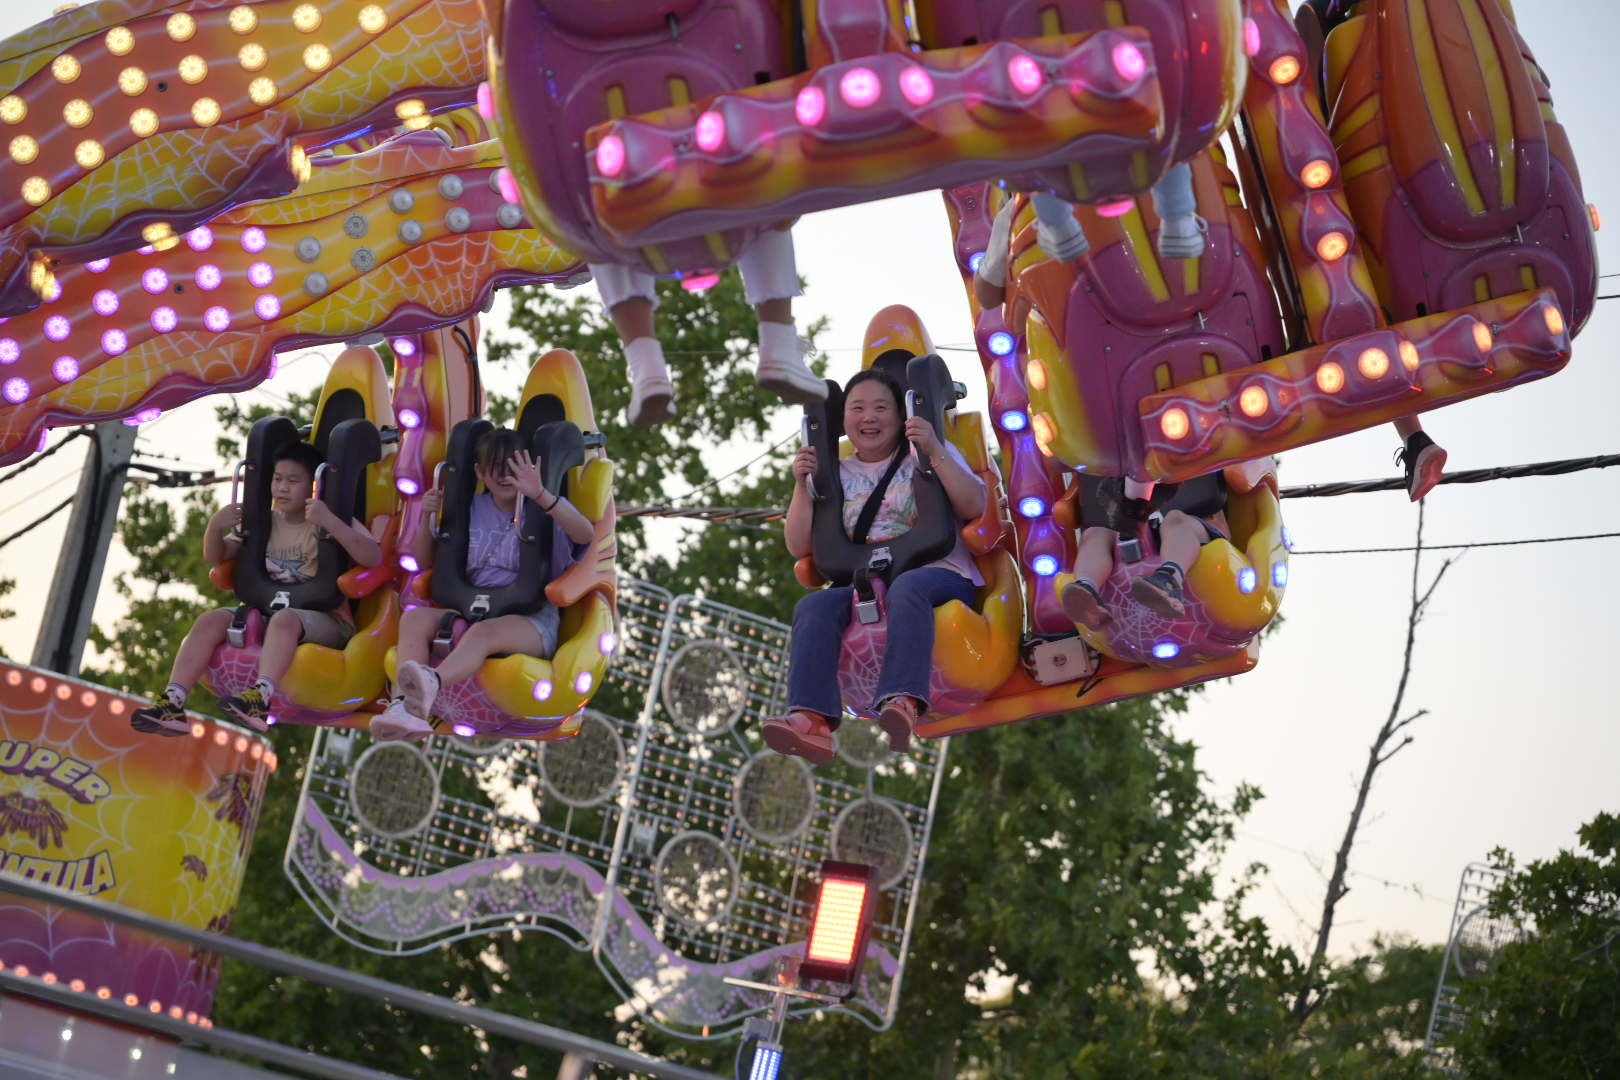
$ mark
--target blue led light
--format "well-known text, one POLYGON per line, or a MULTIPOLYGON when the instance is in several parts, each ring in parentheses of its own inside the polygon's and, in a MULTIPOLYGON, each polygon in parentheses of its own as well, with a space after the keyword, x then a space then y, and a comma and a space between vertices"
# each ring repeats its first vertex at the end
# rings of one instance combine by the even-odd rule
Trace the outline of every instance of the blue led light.
POLYGON ((968 261, 970 272, 977 273, 985 256, 985 252, 974 252, 970 257, 968 261))
POLYGON ((780 1045, 762 1042, 756 1045, 747 1080, 777 1080, 783 1057, 783 1051, 780 1045))
POLYGON ((1052 576, 1057 572, 1059 564, 1057 558, 1049 554, 1043 554, 1035 557, 1031 563, 1031 567, 1037 575, 1044 577, 1052 576))
POLYGON ((1288 567, 1286 563, 1281 562, 1273 563, 1272 570, 1272 578, 1273 584, 1277 587, 1285 587, 1288 582, 1288 567))
POLYGON ((1284 525, 1282 528, 1282 539, 1285 549, 1289 551, 1294 551, 1294 538, 1288 526, 1284 525))
POLYGON ((1153 656, 1158 659, 1165 660, 1173 659, 1179 655, 1180 649, 1179 645, 1172 641, 1165 640, 1155 643, 1152 649, 1153 656))
POLYGON ((1257 573, 1252 567, 1245 567, 1238 572, 1237 579, 1238 588, 1242 594, 1251 594, 1257 586, 1257 573))
POLYGON ((1025 430, 1029 424, 1027 414, 1020 410, 1007 410, 1000 415, 1000 422, 1003 429, 1009 432, 1017 432, 1025 430))
POLYGON ((1021 499, 1018 504, 1019 513, 1026 518, 1032 519, 1042 516, 1047 510, 1045 501, 1039 497, 1029 496, 1021 499))
POLYGON ((1009 355, 1014 349, 1015 341, 1012 335, 1005 331, 995 331, 988 337, 987 347, 994 355, 1003 356, 1009 355))

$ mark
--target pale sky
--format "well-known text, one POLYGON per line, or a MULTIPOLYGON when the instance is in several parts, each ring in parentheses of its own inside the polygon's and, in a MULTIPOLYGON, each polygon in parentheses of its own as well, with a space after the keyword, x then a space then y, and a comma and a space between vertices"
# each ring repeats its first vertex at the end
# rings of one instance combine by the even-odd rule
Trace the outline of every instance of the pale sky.
MULTIPOLYGON (((1354 851, 1350 894, 1340 905, 1332 947, 1341 954, 1384 932, 1442 941, 1462 867, 1501 844, 1525 859, 1550 856, 1598 811, 1620 809, 1620 710, 1613 698, 1620 540, 1472 550, 1447 574, 1420 634, 1406 710, 1430 710, 1412 729, 1417 741, 1382 769, 1354 851)), ((1281 630, 1268 639, 1257 670, 1205 693, 1180 724, 1219 791, 1255 782, 1267 797, 1245 822, 1228 866, 1262 860, 1272 869, 1253 905, 1283 938, 1303 944, 1313 935, 1324 887, 1373 735, 1387 711, 1401 662, 1410 555, 1300 556, 1294 561, 1281 630)), ((919 310, 939 345, 971 341, 968 308, 953 266, 944 211, 937 195, 913 197, 816 215, 796 231, 799 265, 812 290, 798 305, 802 316, 828 315, 834 377, 852 374, 863 324, 879 306, 903 302, 919 310)), ((1427 414, 1424 424, 1450 451, 1450 468, 1465 469, 1620 452, 1613 405, 1620 400, 1620 305, 1601 301, 1564 373, 1529 386, 1427 414)), ((1620 39, 1620 6, 1593 0, 1517 5, 1522 31, 1546 72, 1581 165, 1587 197, 1615 221, 1597 240, 1606 266, 1620 270, 1620 156, 1612 141, 1614 87, 1600 81, 1620 39)), ((1620 469, 1441 489, 1429 499, 1427 541, 1440 544, 1620 531, 1620 469)), ((1400 492, 1287 502, 1285 513, 1300 550, 1410 545, 1417 512, 1400 492)), ((0 552, 0 572, 22 579, 10 603, 19 616, 0 625, 0 653, 28 661, 67 518, 66 513, 0 552)), ((1284 485, 1393 475, 1394 434, 1387 427, 1290 452, 1280 470, 1284 485)), ((75 484, 82 451, 73 448, 0 489, 0 537, 53 506, 75 484)), ((212 400, 202 399, 144 428, 140 447, 214 469, 212 400)), ((319 382, 333 349, 283 359, 281 376, 243 399, 264 402, 319 382)), ((0 8, 0 37, 48 16, 55 0, 13 0, 0 8)), ((945 354, 972 392, 966 407, 983 408, 984 388, 971 353, 945 354)), ((118 611, 109 581, 131 560, 115 545, 97 621, 109 626, 118 611)), ((494 374, 492 385, 510 391, 518 374, 494 374)), ((797 427, 796 416, 783 410, 781 435, 797 427)), ((1620 293, 1619 275, 1602 282, 1602 293, 1620 293)))

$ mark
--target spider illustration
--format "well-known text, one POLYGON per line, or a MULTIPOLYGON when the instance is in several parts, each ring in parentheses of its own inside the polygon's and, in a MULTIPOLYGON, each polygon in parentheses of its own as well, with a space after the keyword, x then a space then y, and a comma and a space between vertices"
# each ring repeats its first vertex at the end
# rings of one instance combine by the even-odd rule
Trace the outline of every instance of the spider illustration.
POLYGON ((30 797, 16 791, 0 796, 0 837, 16 833, 28 836, 42 851, 49 847, 62 847, 69 823, 64 815, 47 800, 30 797))
POLYGON ((196 876, 198 880, 206 880, 208 875, 208 867, 200 857, 188 854, 183 857, 180 862, 181 869, 190 872, 196 876))
POLYGON ((214 812, 215 819, 228 821, 243 829, 249 827, 254 817, 254 811, 251 800, 253 774, 248 772, 232 771, 217 776, 215 786, 204 796, 208 801, 221 803, 214 812))

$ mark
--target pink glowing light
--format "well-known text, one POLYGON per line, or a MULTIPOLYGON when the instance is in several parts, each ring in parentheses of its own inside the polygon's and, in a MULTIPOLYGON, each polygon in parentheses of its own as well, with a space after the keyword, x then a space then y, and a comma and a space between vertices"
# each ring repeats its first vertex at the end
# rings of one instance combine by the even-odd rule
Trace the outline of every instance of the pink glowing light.
POLYGON ((508 203, 516 205, 520 203, 521 197, 520 191, 513 175, 509 169, 504 167, 496 171, 497 186, 503 199, 508 203))
POLYGON ((1133 198, 1125 197, 1117 199, 1106 201, 1097 205, 1096 210, 1099 216, 1107 218, 1114 218, 1122 216, 1132 210, 1135 204, 1133 198))
POLYGON ((52 341, 59 342, 67 338, 71 330, 71 325, 66 317, 58 315, 47 318, 44 324, 44 335, 52 341))
POLYGON ((107 317, 114 315, 119 310, 120 302, 117 293, 109 289, 104 289, 96 292, 92 298, 92 308, 100 315, 107 317))
POLYGON ((109 356, 118 356, 128 349, 128 336, 124 330, 117 328, 110 328, 101 335, 101 345, 103 352, 109 356))
POLYGON ((188 232, 186 238, 188 246, 194 251, 199 253, 207 251, 213 246, 215 239, 213 232, 208 226, 204 225, 195 228, 188 232))
POLYGON ((1260 29, 1254 19, 1245 17, 1243 29, 1243 40, 1245 54, 1250 57, 1257 55, 1261 47, 1260 29))
POLYGON ((492 121, 495 117, 495 109, 492 91, 488 83, 484 82, 479 84, 476 91, 476 100, 477 110, 480 116, 487 121, 492 121))
POLYGON ((855 108, 868 107, 876 102, 881 92, 881 82, 878 75, 871 69, 864 67, 856 67, 846 72, 841 78, 839 84, 840 95, 847 104, 855 108))
POLYGON ((110 259, 105 258, 92 261, 86 264, 86 268, 89 272, 98 274, 107 270, 110 265, 110 259))
POLYGON ((222 306, 212 306, 205 311, 203 321, 206 328, 217 333, 225 331, 230 325, 230 315, 228 309, 222 306))
POLYGON ((159 267, 150 267, 143 272, 141 280, 143 289, 154 296, 167 290, 169 280, 167 273, 159 267))
POLYGON ((222 274, 219 268, 212 264, 204 264, 195 271, 194 279, 197 286, 204 291, 211 291, 218 288, 222 281, 222 274))
POLYGON ((417 347, 411 339, 403 337, 395 337, 391 343, 392 349, 397 356, 407 358, 415 356, 417 352, 417 347))
POLYGON ((30 389, 27 381, 19 377, 14 377, 6 380, 0 390, 0 394, 9 402, 16 404, 22 404, 29 397, 30 389))
POLYGON ((913 66, 905 69, 899 77, 899 85, 903 98, 913 106, 924 106, 933 100, 935 92, 934 82, 928 72, 921 67, 913 66))
POLYGON ((720 274, 712 272, 687 276, 682 279, 682 287, 688 292, 702 292, 718 283, 720 274))
POLYGON ((264 321, 269 321, 278 317, 281 311, 281 303, 277 297, 271 294, 263 294, 255 300, 254 309, 257 315, 264 321))
POLYGON ((455 734, 461 737, 467 738, 472 737, 476 734, 476 729, 470 724, 458 722, 452 725, 452 729, 455 734))
POLYGON ((546 679, 540 679, 534 685, 532 691, 532 696, 536 701, 543 702, 548 700, 551 696, 553 692, 553 685, 551 681, 546 679))
POLYGON ((80 372, 80 366, 76 358, 64 355, 57 358, 52 365, 52 375, 58 382, 66 384, 76 378, 80 372))
POLYGON ((0 342, 0 364, 14 364, 20 357, 20 345, 12 338, 2 338, 0 342))
POLYGON ((267 245, 267 236, 263 229, 255 225, 246 229, 241 236, 241 247, 250 254, 257 254, 263 251, 267 245))
MULTIPOLYGON (((154 421, 161 416, 162 410, 156 406, 139 411, 122 421, 124 425, 133 427, 154 421)), ((198 725, 194 734, 200 733, 201 725, 198 725)))
POLYGON ((261 289, 266 288, 274 281, 275 273, 271 265, 267 262, 260 261, 251 265, 248 271, 248 279, 253 286, 261 289))
POLYGON ((616 651, 618 644, 618 636, 612 631, 607 631, 599 635, 598 644, 598 650, 604 655, 611 655, 616 651))
POLYGON ((399 566, 408 573, 415 573, 419 571, 420 567, 416 558, 409 554, 401 554, 397 561, 399 566))
POLYGON ((795 101, 795 116, 799 123, 807 127, 817 126, 824 119, 826 111, 826 98, 824 92, 816 86, 807 86, 799 91, 795 101))
POLYGON ((720 113, 710 110, 701 114, 696 122, 694 138, 698 147, 704 151, 712 153, 720 148, 725 141, 726 131, 725 119, 720 113))
POLYGON ((419 427, 421 423, 421 418, 419 413, 412 409, 404 408, 399 411, 398 415, 398 419, 402 427, 408 430, 413 430, 419 427))
POLYGON ((1112 59, 1116 72, 1128 82, 1133 82, 1144 75, 1146 68, 1146 59, 1138 46, 1128 41, 1117 44, 1113 50, 1112 59))
POLYGON ((610 133, 602 139, 595 150, 595 160, 598 171, 605 177, 616 177, 623 172, 626 161, 625 145, 620 137, 610 133))
POLYGON ((151 324, 155 330, 161 333, 167 333, 172 331, 176 328, 178 321, 178 316, 173 308, 166 306, 160 306, 153 311, 150 320, 151 324))
POLYGON ((1017 55, 1007 63, 1007 72, 1009 79, 1016 90, 1026 96, 1037 92, 1045 79, 1038 63, 1029 55, 1017 55))
POLYGON ((414 479, 407 477, 399 477, 396 482, 396 487, 399 492, 407 496, 413 496, 419 493, 420 489, 419 483, 414 479))

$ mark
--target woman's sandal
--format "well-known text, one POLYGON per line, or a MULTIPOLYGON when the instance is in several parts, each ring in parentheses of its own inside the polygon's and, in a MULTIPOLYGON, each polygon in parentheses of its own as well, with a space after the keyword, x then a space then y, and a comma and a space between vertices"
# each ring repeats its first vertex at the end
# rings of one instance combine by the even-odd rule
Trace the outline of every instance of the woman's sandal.
POLYGON ((915 725, 922 718, 917 700, 907 695, 894 695, 883 703, 877 723, 888 736, 890 750, 895 753, 903 753, 909 750, 915 725))
POLYGON ((834 760, 836 752, 832 729, 823 717, 807 710, 794 710, 784 717, 774 717, 761 722, 761 733, 768 747, 780 754, 800 757, 816 765, 827 764, 834 760))

